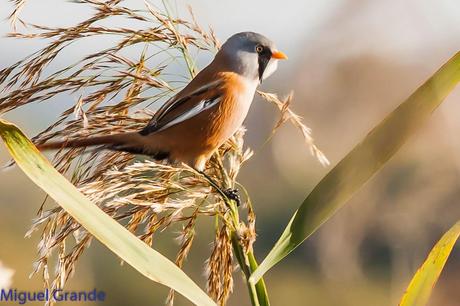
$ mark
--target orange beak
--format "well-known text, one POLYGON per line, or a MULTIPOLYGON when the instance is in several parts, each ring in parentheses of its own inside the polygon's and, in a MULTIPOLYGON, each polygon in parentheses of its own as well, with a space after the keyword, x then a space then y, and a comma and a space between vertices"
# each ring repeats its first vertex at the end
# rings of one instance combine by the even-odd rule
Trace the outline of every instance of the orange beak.
POLYGON ((273 52, 271 57, 275 59, 281 60, 285 60, 288 59, 287 55, 284 53, 280 51, 275 51, 273 52))

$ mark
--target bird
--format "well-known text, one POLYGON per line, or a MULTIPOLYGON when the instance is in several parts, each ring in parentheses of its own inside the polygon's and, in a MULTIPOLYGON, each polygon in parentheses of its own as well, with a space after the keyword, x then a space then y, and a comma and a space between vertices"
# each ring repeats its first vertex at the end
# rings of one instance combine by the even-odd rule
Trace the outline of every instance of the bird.
POLYGON ((145 127, 138 131, 49 142, 39 145, 37 149, 44 150, 83 147, 94 147, 149 156, 157 160, 166 160, 171 163, 185 163, 203 174, 206 163, 216 150, 236 132, 243 123, 251 105, 257 88, 262 82, 276 71, 279 60, 287 59, 286 54, 278 50, 273 42, 261 34, 253 32, 240 32, 229 37, 219 50, 210 64, 203 69, 180 91, 159 108, 145 127))

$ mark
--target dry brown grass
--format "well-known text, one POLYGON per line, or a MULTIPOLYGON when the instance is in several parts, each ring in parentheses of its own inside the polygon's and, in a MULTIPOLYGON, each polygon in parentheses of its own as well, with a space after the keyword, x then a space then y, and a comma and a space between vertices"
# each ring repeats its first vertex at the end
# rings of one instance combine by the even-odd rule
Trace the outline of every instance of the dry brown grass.
MULTIPOLYGON (((46 39, 47 45, 30 56, 0 71, 0 115, 28 104, 55 99, 73 99, 77 102, 65 111, 51 125, 32 139, 38 144, 57 138, 70 139, 88 135, 113 133, 117 131, 139 130, 145 125, 156 108, 185 84, 176 82, 181 77, 169 71, 181 64, 186 66, 190 76, 182 77, 185 81, 196 73, 193 56, 201 51, 215 52, 220 46, 212 30, 203 30, 191 12, 189 21, 171 16, 166 7, 160 9, 145 1, 145 10, 134 10, 122 5, 122 0, 101 1, 81 0, 72 5, 88 5, 96 13, 74 26, 59 28, 30 24, 20 19, 19 14, 26 1, 15 0, 16 8, 10 17, 14 32, 9 36, 24 39, 46 39), (113 46, 83 56, 77 61, 58 71, 51 71, 48 66, 72 44, 84 39, 107 36, 117 39, 113 46), (132 22, 134 28, 103 25, 115 16, 132 22), (16 32, 18 21, 32 31, 25 33, 16 32), (134 58, 125 55, 127 49, 138 49, 138 56, 134 58)), ((68 175, 74 184, 105 212, 123 224, 148 245, 152 245, 154 236, 174 225, 180 224, 182 229, 178 238, 180 244, 176 260, 177 266, 183 266, 195 238, 195 226, 200 218, 212 216, 217 217, 213 247, 210 257, 206 262, 207 287, 210 295, 223 306, 233 289, 233 260, 231 234, 235 233, 244 250, 251 250, 255 239, 255 215, 248 196, 243 196, 243 207, 247 212, 247 220, 241 220, 203 176, 189 167, 168 165, 148 160, 137 160, 130 154, 105 151, 87 151, 80 148, 57 152, 53 161, 59 171, 68 175)), ((41 272, 46 286, 60 289, 74 272, 76 263, 93 238, 60 207, 45 208, 45 200, 28 234, 41 229, 41 240, 38 246, 39 254, 34 273, 41 272), (52 254, 57 254, 57 268, 53 274, 49 269, 52 254)), ((241 128, 208 163, 206 173, 225 188, 244 188, 238 185, 237 176, 241 167, 252 155, 252 151, 244 148, 244 128, 241 128)), ((314 144, 308 129, 290 108, 292 94, 284 102, 275 95, 260 92, 264 99, 275 104, 280 109, 281 118, 274 130, 289 119, 300 130, 313 153, 323 164, 328 161, 314 144)), ((175 293, 171 291, 167 302, 172 305, 175 293)))

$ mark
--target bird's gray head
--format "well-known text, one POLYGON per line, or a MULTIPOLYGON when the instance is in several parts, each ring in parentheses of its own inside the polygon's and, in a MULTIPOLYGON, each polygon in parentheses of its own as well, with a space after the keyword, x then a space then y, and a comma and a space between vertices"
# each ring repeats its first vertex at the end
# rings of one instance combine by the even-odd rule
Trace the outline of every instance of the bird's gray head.
POLYGON ((221 49, 218 53, 217 57, 223 57, 232 70, 248 78, 258 80, 261 82, 272 74, 277 68, 277 63, 279 59, 287 59, 286 55, 278 50, 272 41, 260 34, 252 32, 241 32, 232 36, 223 44, 221 49))

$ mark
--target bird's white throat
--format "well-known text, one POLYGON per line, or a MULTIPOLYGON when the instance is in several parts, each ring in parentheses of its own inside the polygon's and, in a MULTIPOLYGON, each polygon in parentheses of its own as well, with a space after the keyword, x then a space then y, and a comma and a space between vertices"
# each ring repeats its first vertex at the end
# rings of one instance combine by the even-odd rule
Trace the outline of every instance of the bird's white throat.
POLYGON ((277 70, 278 64, 278 60, 274 59, 271 59, 268 64, 264 71, 262 76, 262 80, 264 80, 270 76, 277 70))

